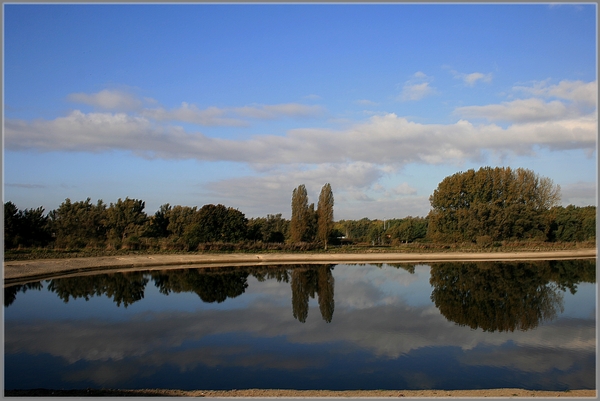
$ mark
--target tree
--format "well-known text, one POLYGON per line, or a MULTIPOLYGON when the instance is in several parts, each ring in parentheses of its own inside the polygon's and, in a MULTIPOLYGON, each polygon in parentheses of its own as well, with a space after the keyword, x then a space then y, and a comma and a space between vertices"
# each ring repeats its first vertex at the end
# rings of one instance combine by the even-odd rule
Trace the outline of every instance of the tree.
POLYGON ((51 231, 55 237, 55 245, 60 248, 81 248, 87 246, 95 246, 102 245, 106 239, 107 227, 107 213, 106 206, 102 200, 98 200, 95 206, 89 197, 84 201, 72 202, 68 197, 58 208, 49 213, 51 231))
POLYGON ((205 205, 198 211, 195 223, 187 226, 184 230, 183 237, 189 248, 197 247, 199 243, 220 241, 227 242, 236 242, 246 239, 247 225, 248 221, 243 213, 236 209, 228 208, 220 204, 215 206, 214 204, 205 205))
POLYGON ((266 218, 262 217, 257 218, 253 218, 248 221, 248 239, 258 241, 269 243, 284 243, 288 231, 289 221, 283 218, 281 214, 272 215, 268 214, 266 218))
POLYGON ((583 241, 590 240, 595 238, 596 218, 596 206, 578 207, 569 204, 567 207, 558 207, 552 208, 548 214, 551 222, 550 236, 552 240, 563 241, 583 241))
POLYGON ((391 230, 389 230, 390 234, 393 238, 402 242, 407 243, 412 242, 418 239, 425 237, 427 232, 427 219, 418 217, 413 217, 409 216, 399 222, 399 224, 393 226, 391 230))
POLYGON ((24 245, 28 247, 34 246, 38 247, 47 246, 51 239, 51 233, 49 229, 49 218, 44 215, 44 207, 39 207, 35 209, 25 209, 22 214, 22 222, 21 227, 22 229, 21 236, 24 240, 24 245))
POLYGON ((107 211, 107 223, 109 240, 113 241, 114 245, 121 245, 134 246, 143 232, 145 224, 148 218, 144 211, 145 206, 145 202, 141 200, 127 198, 124 200, 119 199, 115 204, 111 203, 107 211))
POLYGON ((169 203, 167 203, 160 206, 159 210, 150 218, 149 226, 147 231, 146 236, 153 237, 164 238, 168 237, 169 233, 168 227, 169 225, 169 215, 172 209, 169 203))
POLYGON ((197 223, 198 219, 198 212, 197 207, 191 207, 176 205, 166 212, 166 219, 168 220, 167 229, 168 234, 176 238, 182 237, 186 227, 192 224, 197 223))
POLYGON ((20 226, 20 215, 19 210, 15 204, 9 201, 4 204, 4 245, 5 249, 14 248, 18 246, 20 240, 19 236, 20 226))
POLYGON ((322 188, 319 198, 317 209, 317 239, 324 243, 324 248, 327 249, 328 241, 330 235, 333 229, 333 225, 334 213, 333 214, 334 199, 330 183, 326 183, 322 188))
POLYGON ((293 190, 291 207, 292 211, 290 225, 290 237, 292 242, 297 242, 306 241, 309 233, 309 227, 311 215, 308 204, 308 197, 305 185, 302 184, 293 190))
POLYGON ((476 172, 472 169, 465 172, 461 172, 445 178, 430 197, 432 209, 429 215, 429 235, 433 240, 450 241, 476 241, 478 237, 489 236, 494 240, 527 238, 546 239, 547 230, 545 212, 560 201, 560 187, 547 178, 539 176, 530 170, 520 169, 483 167, 476 172))

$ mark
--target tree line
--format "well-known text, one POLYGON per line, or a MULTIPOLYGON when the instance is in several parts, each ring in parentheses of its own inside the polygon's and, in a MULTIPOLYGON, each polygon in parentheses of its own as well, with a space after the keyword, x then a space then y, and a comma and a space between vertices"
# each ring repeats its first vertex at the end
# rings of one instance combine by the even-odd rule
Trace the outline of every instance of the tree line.
POLYGON ((596 234, 596 207, 559 206, 561 188, 548 178, 538 176, 532 170, 484 167, 476 171, 460 172, 445 178, 430 197, 431 210, 427 216, 385 219, 334 220, 334 196, 329 182, 322 187, 317 204, 310 203, 305 185, 300 185, 293 190, 291 200, 291 219, 286 219, 279 214, 247 219, 243 212, 231 207, 210 204, 199 207, 162 205, 153 215, 146 214, 144 200, 126 198, 107 205, 102 200, 92 203, 91 199, 73 202, 68 198, 56 209, 44 214, 44 208, 19 210, 11 201, 4 204, 4 249, 43 247, 59 249, 151 249, 192 251, 201 250, 241 250, 245 249, 306 250, 343 244, 359 244, 375 246, 394 246, 414 242, 447 243, 473 243, 485 247, 507 240, 526 240, 553 242, 594 241, 596 234))
POLYGON ((243 212, 231 207, 209 204, 199 207, 161 205, 154 215, 146 215, 144 200, 126 198, 107 205, 100 199, 94 204, 89 197, 84 201, 73 202, 68 198, 56 209, 44 215, 44 208, 19 210, 15 204, 7 201, 4 205, 4 249, 40 247, 52 247, 58 249, 100 248, 113 250, 122 249, 154 249, 191 251, 209 249, 212 245, 218 249, 228 249, 225 244, 238 244, 236 249, 266 247, 270 244, 288 244, 292 250, 298 242, 300 249, 311 249, 318 246, 327 246, 333 233, 333 195, 330 184, 324 184, 316 211, 312 203, 309 210, 304 184, 294 190, 292 197, 292 220, 284 219, 281 214, 248 219, 243 212), (298 195, 303 190, 303 206, 298 208, 298 195))

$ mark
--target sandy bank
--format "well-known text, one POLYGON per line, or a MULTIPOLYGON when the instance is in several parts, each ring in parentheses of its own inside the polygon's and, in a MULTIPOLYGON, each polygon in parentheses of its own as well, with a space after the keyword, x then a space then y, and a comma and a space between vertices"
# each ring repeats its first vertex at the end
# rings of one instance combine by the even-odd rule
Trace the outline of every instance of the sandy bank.
POLYGON ((428 397, 455 397, 464 398, 473 397, 477 398, 490 397, 533 397, 546 398, 565 397, 569 398, 576 397, 583 397, 596 398, 596 390, 544 391, 537 391, 506 388, 508 389, 460 390, 380 390, 340 391, 318 390, 279 390, 257 389, 222 391, 210 390, 194 390, 190 391, 162 389, 146 390, 46 390, 42 389, 5 391, 5 396, 75 396, 80 397, 89 396, 93 397, 104 396, 146 397, 150 396, 169 397, 206 397, 210 398, 231 397, 284 397, 316 398, 327 397, 359 398, 363 397, 376 398, 403 397, 407 398, 428 397))
POLYGON ((137 255, 60 259, 45 259, 4 262, 4 286, 37 280, 93 273, 142 270, 160 270, 192 267, 196 268, 226 266, 249 266, 278 264, 363 263, 407 263, 461 261, 501 261, 590 258, 596 258, 596 249, 579 249, 563 251, 470 253, 460 252, 434 253, 356 253, 341 254, 329 253, 320 254, 284 253, 260 254, 217 254, 137 255))

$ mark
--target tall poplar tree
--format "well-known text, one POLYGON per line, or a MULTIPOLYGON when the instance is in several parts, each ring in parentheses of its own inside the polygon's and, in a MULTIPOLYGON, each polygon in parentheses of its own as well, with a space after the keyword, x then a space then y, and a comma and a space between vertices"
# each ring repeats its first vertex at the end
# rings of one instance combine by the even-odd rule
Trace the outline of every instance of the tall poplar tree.
POLYGON ((317 209, 317 239, 323 243, 325 249, 327 249, 329 237, 333 229, 333 213, 334 199, 330 183, 326 183, 322 188, 319 198, 317 209))
POLYGON ((308 196, 304 183, 293 190, 291 206, 292 211, 290 225, 290 237, 292 242, 300 242, 305 240, 308 232, 309 220, 310 214, 308 204, 308 196))

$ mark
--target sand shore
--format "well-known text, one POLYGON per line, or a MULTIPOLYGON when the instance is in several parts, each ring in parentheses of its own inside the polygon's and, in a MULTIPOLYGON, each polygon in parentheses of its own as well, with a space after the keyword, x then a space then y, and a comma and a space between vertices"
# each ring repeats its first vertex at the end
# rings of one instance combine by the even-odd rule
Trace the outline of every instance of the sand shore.
POLYGON ((41 259, 4 262, 4 286, 19 284, 45 279, 108 272, 176 269, 194 267, 245 266, 293 264, 352 263, 417 263, 459 261, 504 261, 527 260, 562 259, 596 258, 596 249, 578 249, 563 251, 516 252, 473 253, 465 252, 419 253, 327 253, 320 254, 286 253, 254 254, 243 253, 219 254, 212 253, 200 254, 180 254, 170 255, 160 254, 54 259, 41 259))
POLYGON ((440 398, 498 398, 503 397, 552 398, 561 397, 572 398, 577 397, 596 398, 596 390, 543 391, 507 388, 503 389, 461 390, 359 390, 340 391, 320 390, 280 390, 256 389, 223 391, 219 390, 194 390, 190 391, 162 389, 128 390, 87 389, 81 390, 46 390, 42 389, 28 390, 11 390, 5 391, 5 396, 21 396, 25 397, 42 396, 65 397, 69 396, 82 397, 88 396, 95 397, 103 396, 114 397, 148 397, 152 396, 165 397, 198 397, 215 398, 230 397, 261 398, 274 397, 287 398, 291 397, 308 398, 336 397, 341 398, 440 398))

